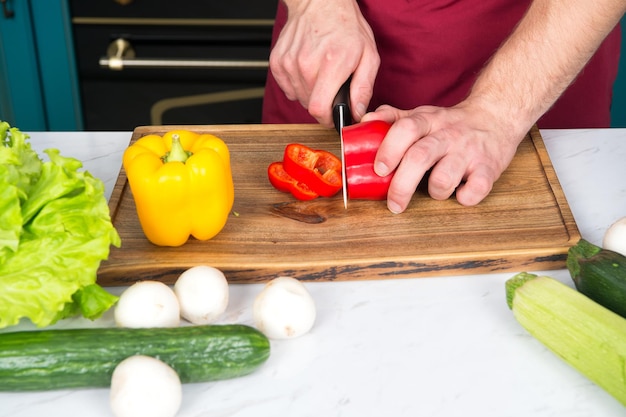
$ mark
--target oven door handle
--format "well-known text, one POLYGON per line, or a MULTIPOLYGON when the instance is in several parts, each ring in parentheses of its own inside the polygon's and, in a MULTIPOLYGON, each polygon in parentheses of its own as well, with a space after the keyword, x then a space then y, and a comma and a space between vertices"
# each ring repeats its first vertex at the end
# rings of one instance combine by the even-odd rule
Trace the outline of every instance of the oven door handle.
POLYGON ((99 60, 100 67, 107 67, 112 70, 121 70, 125 68, 185 68, 208 69, 267 69, 269 65, 269 61, 263 60, 208 60, 186 59, 177 59, 173 60, 165 59, 134 58, 135 59, 111 58, 106 57, 99 60))
POLYGON ((136 58, 134 49, 128 40, 120 38, 115 40, 109 45, 106 57, 102 57, 99 61, 100 66, 118 71, 127 68, 169 68, 222 69, 233 70, 238 69, 250 70, 267 69, 269 66, 269 60, 213 60, 191 59, 170 59, 148 58, 136 58))

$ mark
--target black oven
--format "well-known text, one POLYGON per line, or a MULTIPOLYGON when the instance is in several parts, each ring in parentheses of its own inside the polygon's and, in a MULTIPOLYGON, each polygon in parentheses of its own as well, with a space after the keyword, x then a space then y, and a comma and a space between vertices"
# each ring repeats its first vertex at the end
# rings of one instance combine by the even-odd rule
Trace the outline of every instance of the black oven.
POLYGON ((278 0, 70 0, 70 8, 83 116, 85 130, 130 130, 142 125, 260 123, 263 89, 266 77, 273 22, 278 0))

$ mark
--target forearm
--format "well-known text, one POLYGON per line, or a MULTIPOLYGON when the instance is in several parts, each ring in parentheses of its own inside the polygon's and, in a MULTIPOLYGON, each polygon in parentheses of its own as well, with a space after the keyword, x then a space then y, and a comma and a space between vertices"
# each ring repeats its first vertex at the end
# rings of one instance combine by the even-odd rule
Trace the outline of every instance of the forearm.
POLYGON ((617 23, 626 9, 626 0, 535 0, 518 26, 485 67, 474 86, 466 103, 477 104, 503 123, 510 132, 515 132, 515 136, 523 135, 553 104, 586 64, 603 40, 617 23))
POLYGON ((281 0, 287 8, 289 15, 294 15, 298 16, 307 13, 312 13, 329 18, 333 16, 341 16, 347 12, 352 12, 355 10, 360 10, 356 0, 334 0, 330 1, 326 0, 281 0))

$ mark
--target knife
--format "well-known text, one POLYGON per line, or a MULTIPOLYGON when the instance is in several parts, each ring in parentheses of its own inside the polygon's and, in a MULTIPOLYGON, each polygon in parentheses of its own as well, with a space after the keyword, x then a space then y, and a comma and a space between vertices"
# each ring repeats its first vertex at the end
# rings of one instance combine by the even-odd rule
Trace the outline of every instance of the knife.
POLYGON ((347 191, 347 181, 344 149, 343 128, 351 124, 352 120, 349 101, 350 77, 340 88, 333 102, 333 117, 334 125, 339 134, 341 148, 342 180, 343 187, 342 190, 344 209, 347 209, 348 198, 347 191))

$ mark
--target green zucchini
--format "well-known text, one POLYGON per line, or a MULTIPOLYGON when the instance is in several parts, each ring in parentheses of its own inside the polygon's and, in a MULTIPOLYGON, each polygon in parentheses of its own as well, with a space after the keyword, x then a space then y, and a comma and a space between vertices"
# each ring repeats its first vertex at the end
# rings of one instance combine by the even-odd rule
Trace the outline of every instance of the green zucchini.
POLYGON ((626 405, 626 320, 572 288, 550 277, 524 273, 519 273, 506 282, 507 302, 519 323, 533 336, 565 361, 617 399, 621 404, 626 405))
POLYGON ((101 328, 29 331, 0 334, 0 391, 44 390, 89 387, 109 387, 114 368, 125 358, 140 354, 155 357, 166 363, 176 371, 183 383, 212 381, 237 377, 251 373, 268 359, 270 351, 269 340, 259 331, 249 326, 233 324, 141 329, 119 328, 101 328))
POLYGON ((566 264, 572 278, 578 291, 612 311, 626 318, 626 257, 616 252, 604 249, 585 240, 581 239, 577 244, 569 249, 566 264))

